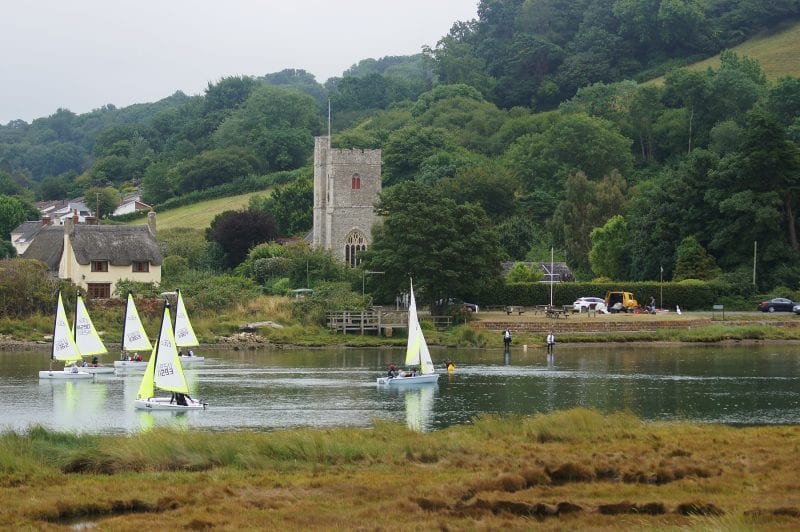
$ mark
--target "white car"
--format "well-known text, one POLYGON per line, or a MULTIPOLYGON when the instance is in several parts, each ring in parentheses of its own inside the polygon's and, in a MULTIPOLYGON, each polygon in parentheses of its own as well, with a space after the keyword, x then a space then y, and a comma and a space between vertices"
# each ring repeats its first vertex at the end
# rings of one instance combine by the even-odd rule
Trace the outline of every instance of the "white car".
POLYGON ((581 297, 573 303, 573 310, 577 312, 584 312, 588 310, 599 310, 601 311, 606 309, 606 307, 604 299, 597 297, 581 297))

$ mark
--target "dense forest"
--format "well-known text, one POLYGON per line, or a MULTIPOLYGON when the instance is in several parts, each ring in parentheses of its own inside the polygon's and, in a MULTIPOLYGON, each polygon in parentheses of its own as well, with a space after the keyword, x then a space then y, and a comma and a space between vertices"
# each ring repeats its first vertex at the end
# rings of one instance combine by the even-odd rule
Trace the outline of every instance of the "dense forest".
MULTIPOLYGON (((551 247, 583 279, 642 280, 719 279, 749 287, 757 241, 759 291, 800 287, 800 240, 797 234, 800 188, 800 80, 788 77, 768 82, 757 61, 726 50, 752 36, 800 18, 799 0, 480 0, 476 20, 456 22, 436 46, 416 55, 364 60, 323 84, 303 70, 220 79, 196 97, 178 93, 157 102, 117 109, 110 104, 80 116, 61 108, 49 117, 0 125, 0 226, 5 235, 31 212, 30 201, 102 194, 110 201, 140 187, 146 202, 160 206, 201 191, 225 193, 248 177, 282 175, 273 197, 253 201, 250 209, 268 214, 266 234, 302 234, 311 227, 310 159, 314 136, 326 132, 328 100, 333 111, 333 146, 383 149, 384 196, 380 205, 390 217, 421 200, 437 205, 439 234, 446 233, 443 213, 469 220, 473 238, 496 241, 498 246, 462 241, 459 253, 477 246, 484 257, 467 266, 491 276, 499 260, 549 260, 551 247), (690 71, 680 67, 722 51, 720 68, 690 71), (664 83, 646 82, 664 74, 664 83)), ((393 239, 402 238, 388 220, 367 263, 390 270, 393 239)), ((218 266, 254 276, 245 248, 219 259, 218 266)), ((221 233, 222 219, 208 234, 221 233)), ((454 224, 453 235, 464 233, 454 224)))

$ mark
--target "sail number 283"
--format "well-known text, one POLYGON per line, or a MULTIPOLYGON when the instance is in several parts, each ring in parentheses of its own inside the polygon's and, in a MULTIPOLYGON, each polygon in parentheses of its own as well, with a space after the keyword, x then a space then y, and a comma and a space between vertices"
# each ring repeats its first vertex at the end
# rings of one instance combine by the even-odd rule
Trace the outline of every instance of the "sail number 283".
POLYGON ((175 373, 173 365, 170 363, 163 363, 158 365, 157 371, 159 376, 165 376, 172 375, 175 373))

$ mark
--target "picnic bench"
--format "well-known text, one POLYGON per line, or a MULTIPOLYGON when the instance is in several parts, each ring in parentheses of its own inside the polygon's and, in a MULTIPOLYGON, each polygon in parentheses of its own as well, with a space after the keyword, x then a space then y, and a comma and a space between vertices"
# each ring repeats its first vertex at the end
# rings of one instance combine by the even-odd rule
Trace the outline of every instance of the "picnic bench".
POLYGON ((550 307, 545 310, 545 314, 548 318, 557 319, 562 317, 566 319, 569 317, 569 311, 563 308, 550 307))
POLYGON ((520 315, 526 311, 524 310, 526 310, 524 306, 518 306, 510 305, 505 307, 505 312, 506 310, 507 315, 509 315, 516 312, 519 316, 520 315))

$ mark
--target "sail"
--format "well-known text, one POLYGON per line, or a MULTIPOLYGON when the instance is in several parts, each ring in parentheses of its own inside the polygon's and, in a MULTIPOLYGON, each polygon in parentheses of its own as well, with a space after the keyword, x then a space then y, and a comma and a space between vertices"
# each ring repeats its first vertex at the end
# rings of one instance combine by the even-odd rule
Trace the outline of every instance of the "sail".
POLYGON ((177 298, 175 324, 175 337, 178 347, 185 347, 198 346, 199 343, 188 316, 180 290, 177 290, 177 298))
POLYGON ((179 358, 170 316, 169 307, 165 307, 161 330, 155 352, 154 378, 155 387, 163 390, 188 394, 189 390, 183 372, 179 358))
POLYGON ((81 356, 89 356, 107 353, 107 350, 96 330, 81 296, 77 295, 76 310, 74 330, 74 339, 81 356))
POLYGON ((425 374, 435 373, 430 353, 419 322, 412 281, 410 292, 410 298, 408 324, 408 339, 405 363, 409 366, 420 366, 420 373, 425 374))
POLYGON ((81 358, 79 350, 75 343, 69 324, 67 320, 62 298, 61 293, 59 292, 54 325, 53 342, 51 358, 67 362, 80 360, 81 358))
POLYGON ((133 295, 129 292, 127 301, 123 326, 122 351, 145 351, 153 349, 145 331, 138 313, 134 300, 133 295))
POLYGON ((156 350, 154 347, 145 370, 144 375, 137 393, 137 399, 147 399, 152 398, 155 394, 154 378, 156 357, 156 350))

